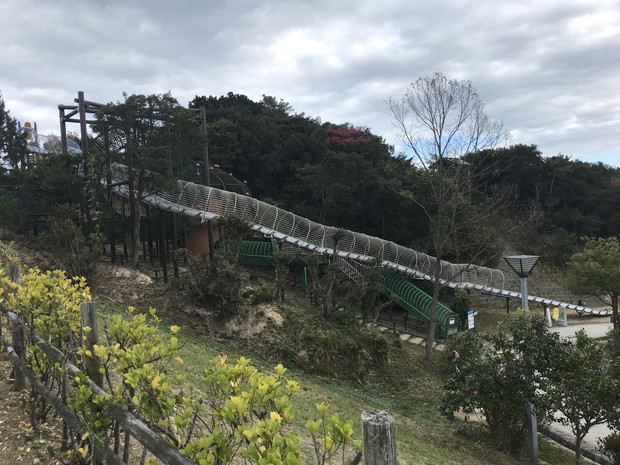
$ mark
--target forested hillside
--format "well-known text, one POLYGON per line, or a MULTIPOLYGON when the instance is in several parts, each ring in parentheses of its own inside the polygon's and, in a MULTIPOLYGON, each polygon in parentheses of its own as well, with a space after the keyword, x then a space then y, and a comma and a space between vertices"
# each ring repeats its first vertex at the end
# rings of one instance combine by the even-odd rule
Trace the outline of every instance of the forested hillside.
MULTIPOLYGON (((286 102, 267 96, 257 103, 244 95, 230 93, 224 96, 195 96, 188 107, 205 106, 208 123, 208 146, 211 162, 248 183, 255 197, 319 222, 377 236, 433 254, 428 218, 415 200, 428 194, 423 172, 407 154, 395 153, 394 148, 368 128, 355 126, 355 122, 322 122, 320 118, 298 113, 286 102)), ((582 236, 610 237, 620 233, 620 168, 571 160, 568 156, 543 154, 533 144, 510 146, 467 154, 463 159, 470 167, 469 176, 475 180, 476 190, 462 202, 462 215, 467 216, 467 204, 477 204, 501 190, 509 192, 508 201, 491 216, 467 227, 458 240, 468 246, 448 249, 445 259, 463 263, 475 257, 478 263, 494 265, 507 242, 523 252, 541 254, 544 261, 562 267, 578 247, 582 236), (472 256, 483 236, 485 253, 472 256)), ((75 160, 59 157, 40 161, 34 169, 23 171, 23 147, 19 142, 14 121, 3 103, 1 123, 2 185, 22 185, 31 193, 22 199, 39 199, 37 204, 20 203, 30 213, 42 213, 55 205, 79 200, 80 180, 76 179, 71 167, 75 160)), ((19 208, 14 195, 4 191, 0 215, 8 220, 19 208)), ((200 150, 190 153, 172 154, 175 161, 192 166, 192 159, 200 159, 200 150)))
MULTIPOLYGON (((212 160, 249 183, 257 197, 316 221, 378 236, 403 244, 429 250, 427 218, 412 199, 424 189, 421 171, 406 154, 394 153, 394 148, 366 128, 347 123, 335 124, 294 112, 290 105, 269 96, 256 103, 245 96, 230 93, 220 97, 196 96, 189 106, 206 105, 209 124, 209 148, 212 160)), ((479 178, 480 196, 494 195, 498 187, 511 190, 510 199, 504 209, 490 219, 488 227, 497 227, 497 241, 502 236, 524 252, 542 254, 548 262, 562 267, 576 249, 582 236, 613 236, 620 233, 620 169, 601 164, 585 163, 563 155, 542 154, 534 144, 511 146, 469 154, 464 159, 472 165, 471 176, 479 178)), ((468 260, 466 256, 451 256, 456 260, 468 260)), ((492 265, 494 256, 491 250, 487 257, 492 265)), ((474 232, 467 237, 474 242, 477 236, 474 232)))

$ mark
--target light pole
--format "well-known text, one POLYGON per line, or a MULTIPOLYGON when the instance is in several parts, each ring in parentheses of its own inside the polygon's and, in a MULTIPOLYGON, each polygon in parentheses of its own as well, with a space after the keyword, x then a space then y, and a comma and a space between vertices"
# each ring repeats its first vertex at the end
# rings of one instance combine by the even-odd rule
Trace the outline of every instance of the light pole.
MULTIPOLYGON (((513 256, 503 257, 508 264, 519 277, 521 282, 521 305, 522 309, 528 309, 527 277, 538 262, 539 256, 533 255, 517 255, 513 256)), ((532 402, 526 401, 526 417, 528 432, 528 444, 530 460, 537 463, 539 458, 538 453, 537 421, 532 402)))
POLYGON ((513 256, 503 257, 508 264, 519 277, 521 282, 521 309, 527 309, 528 307, 527 277, 538 262, 539 256, 533 255, 515 255, 513 256))

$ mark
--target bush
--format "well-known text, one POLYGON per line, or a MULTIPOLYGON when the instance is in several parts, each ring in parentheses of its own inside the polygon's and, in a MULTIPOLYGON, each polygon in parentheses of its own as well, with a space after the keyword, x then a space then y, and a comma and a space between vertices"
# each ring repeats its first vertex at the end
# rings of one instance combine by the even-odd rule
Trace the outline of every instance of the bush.
POLYGON ((277 290, 276 284, 262 280, 257 283, 253 285, 246 287, 243 293, 243 296, 248 299, 250 304, 255 305, 272 302, 275 298, 277 290))
MULTIPOLYGON (((326 321, 317 314, 311 321, 306 317, 302 318, 292 312, 287 315, 281 332, 287 335, 285 341, 280 340, 276 345, 268 349, 275 352, 278 357, 284 358, 290 363, 294 363, 301 369, 307 372, 327 376, 335 376, 360 380, 364 379, 369 372, 384 368, 388 362, 389 356, 389 343, 384 335, 363 325, 355 324, 334 324, 334 320, 326 321)), ((341 315, 346 319, 348 312, 341 310, 334 315, 341 315)))
POLYGON ((620 433, 614 432, 608 436, 598 440, 599 450, 610 458, 613 465, 620 465, 620 433))
POLYGON ((606 336, 607 343, 607 347, 609 354, 613 357, 620 357, 620 332, 613 329, 611 329, 606 336))
POLYGON ((467 320, 468 316, 467 315, 471 308, 471 300, 469 295, 466 291, 460 290, 455 294, 454 300, 451 305, 451 310, 458 314, 460 318, 460 320, 464 325, 467 320))
POLYGON ((89 283, 94 275, 96 265, 101 253, 103 241, 103 236, 98 233, 85 234, 80 225, 75 219, 76 211, 74 206, 64 205, 53 209, 47 221, 47 228, 39 238, 40 246, 51 255, 57 265, 66 271, 70 277, 84 277, 89 283))
POLYGON ((454 418, 454 412, 461 409, 467 414, 481 412, 486 419, 491 437, 500 449, 515 454, 521 450, 525 442, 526 430, 524 419, 524 409, 527 401, 535 403, 538 420, 543 422, 554 411, 547 393, 550 387, 548 376, 558 348, 558 335, 547 331, 544 320, 540 317, 525 313, 521 313, 507 322, 507 326, 501 326, 496 334, 491 335, 467 331, 461 332, 449 339, 446 347, 452 358, 452 374, 445 384, 440 408, 447 417, 454 418))
POLYGON ((214 255, 214 261, 209 261, 208 256, 204 254, 198 256, 183 250, 179 252, 181 257, 187 260, 189 268, 189 275, 188 279, 189 288, 201 304, 213 309, 219 318, 229 318, 235 315, 241 307, 242 299, 242 290, 245 286, 249 278, 244 269, 237 264, 235 258, 229 256, 222 250, 217 250, 214 255))

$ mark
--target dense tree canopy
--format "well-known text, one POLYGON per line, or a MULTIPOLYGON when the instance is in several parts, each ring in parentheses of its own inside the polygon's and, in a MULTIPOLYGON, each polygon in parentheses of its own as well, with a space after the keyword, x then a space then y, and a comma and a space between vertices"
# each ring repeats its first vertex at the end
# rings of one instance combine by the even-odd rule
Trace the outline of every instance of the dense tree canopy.
POLYGON ((620 294, 620 244, 617 237, 608 238, 590 238, 586 240, 584 250, 573 255, 569 263, 570 278, 568 282, 569 286, 577 292, 588 293, 606 297, 605 302, 612 307, 614 318, 614 330, 620 330, 619 311, 618 313, 620 294))
MULTIPOLYGON (((222 96, 196 96, 189 105, 194 109, 204 104, 208 121, 208 144, 211 161, 249 184, 255 196, 310 219, 380 237, 430 253, 436 253, 431 236, 431 225, 422 208, 411 199, 423 197, 428 191, 423 170, 407 156, 395 154, 393 148, 368 128, 346 123, 326 122, 294 111, 289 104, 275 97, 265 96, 257 103, 244 95, 229 93, 222 96)), ((572 160, 565 156, 544 157, 535 145, 516 145, 508 147, 481 149, 481 140, 474 145, 479 150, 460 153, 466 162, 463 172, 475 179, 475 189, 461 199, 466 204, 479 204, 494 196, 498 189, 508 186, 515 194, 506 212, 495 212, 492 224, 478 222, 465 229, 457 240, 468 247, 456 249, 449 244, 444 256, 452 261, 466 262, 474 258, 478 263, 493 265, 494 244, 487 244, 485 255, 480 255, 480 238, 496 225, 504 223, 511 226, 510 240, 520 251, 543 254, 543 259, 563 267, 577 249, 580 236, 609 237, 620 233, 620 169, 572 160), (524 218, 537 220, 525 225, 524 218)), ((177 103, 171 95, 157 96, 127 96, 125 100, 104 108, 95 129, 101 142, 116 159, 133 162, 139 184, 139 171, 143 168, 169 174, 201 157, 202 144, 195 145, 197 126, 192 113, 177 103), (167 124, 161 124, 144 112, 159 106, 172 115, 167 124), (131 112, 136 121, 128 129, 123 121, 131 112), (124 144, 128 130, 131 136, 129 152, 124 144)), ((42 162, 29 173, 13 169, 12 178, 5 177, 3 184, 21 184, 36 197, 44 196, 51 203, 63 203, 66 196, 81 204, 75 193, 80 183, 71 181, 71 161, 42 162), (58 189, 59 185, 72 187, 68 189, 58 189)), ((17 124, 0 98, 0 150, 5 167, 20 168, 25 148, 23 139, 17 136, 17 124)), ((164 176, 152 182, 166 181, 170 176, 164 176)), ((446 149, 452 158, 456 149, 446 149)), ((458 139, 460 151, 463 140, 458 139)))

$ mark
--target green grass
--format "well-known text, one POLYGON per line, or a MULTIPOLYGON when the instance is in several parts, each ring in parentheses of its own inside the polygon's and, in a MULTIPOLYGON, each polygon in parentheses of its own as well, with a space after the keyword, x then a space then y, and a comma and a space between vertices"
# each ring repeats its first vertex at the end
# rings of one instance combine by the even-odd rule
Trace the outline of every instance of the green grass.
MULTIPOLYGON (((403 342, 394 337, 388 338, 389 356, 386 366, 365 372, 362 380, 347 376, 322 376, 305 372, 303 363, 282 363, 289 368, 289 377, 300 381, 302 388, 293 398, 295 409, 294 429, 303 437, 303 426, 307 419, 313 418, 316 403, 324 402, 332 406, 332 410, 339 413, 342 419, 352 420, 356 426, 356 438, 360 440, 361 432, 360 417, 363 411, 369 409, 389 410, 395 415, 397 426, 397 443, 398 459, 400 464, 467 465, 512 465, 529 463, 526 456, 515 458, 494 449, 481 425, 461 422, 451 423, 440 415, 437 408, 441 396, 442 384, 447 374, 446 354, 437 351, 432 362, 425 361, 422 347, 403 342)), ((199 386, 201 372, 205 362, 215 356, 225 354, 232 360, 246 355, 259 370, 270 372, 279 361, 276 351, 269 351, 273 343, 265 340, 243 341, 235 338, 215 339, 203 328, 199 320, 184 317, 184 323, 179 322, 179 316, 169 311, 160 313, 163 331, 172 323, 183 327, 177 336, 184 345, 180 355, 185 361, 182 369, 189 383, 199 386)), ((320 324, 316 316, 317 310, 310 307, 304 299, 293 297, 281 312, 286 315, 294 312, 300 320, 295 322, 298 331, 305 324, 320 324)), ((553 465, 560 465, 572 462, 572 455, 541 440, 540 458, 553 465)), ((125 310, 119 305, 100 299, 97 304, 101 330, 114 314, 125 310)), ((491 330, 503 317, 506 311, 489 309, 483 312, 482 323, 491 330)), ((289 334, 277 334, 277 344, 285 345, 296 338, 289 334)), ((308 448, 308 463, 313 463, 311 452, 308 448)))

